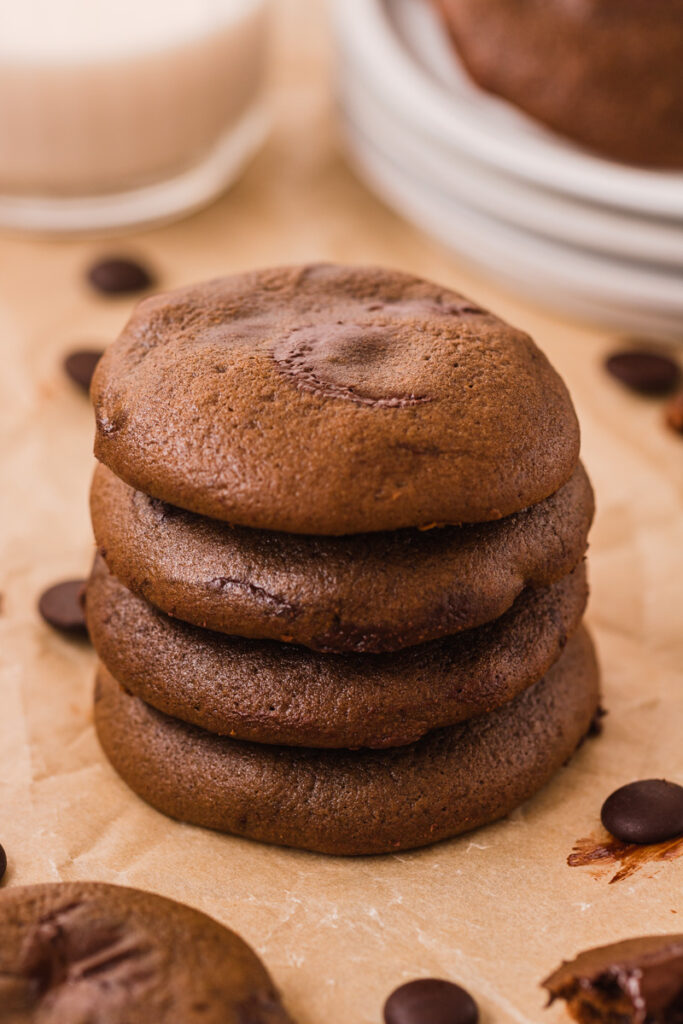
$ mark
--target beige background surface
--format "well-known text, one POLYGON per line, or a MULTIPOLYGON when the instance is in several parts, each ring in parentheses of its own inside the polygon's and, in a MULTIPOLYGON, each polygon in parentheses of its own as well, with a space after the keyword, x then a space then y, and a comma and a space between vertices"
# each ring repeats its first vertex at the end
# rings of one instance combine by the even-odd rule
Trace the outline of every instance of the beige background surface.
POLYGON ((146 887, 188 902, 232 924, 261 952, 301 1024, 379 1024, 382 1001, 395 984, 417 975, 441 975, 465 982, 482 1005, 485 1022, 562 1021, 560 1007, 545 1012, 538 982, 559 960, 583 947, 640 933, 683 930, 683 859, 674 860, 609 886, 610 874, 565 866, 575 839, 596 832, 601 801, 616 785, 635 777, 663 775, 683 782, 683 441, 662 428, 660 405, 634 399, 603 375, 600 363, 613 338, 548 317, 488 287, 455 259, 407 227, 372 198, 347 170, 338 150, 325 71, 327 50, 321 10, 309 0, 281 0, 276 41, 276 125, 272 139, 238 187, 223 201, 187 222, 140 234, 113 247, 140 252, 154 264, 165 287, 261 264, 321 258, 388 263, 454 285, 534 334, 570 384, 582 422, 584 456, 596 486, 600 509, 590 547, 593 593, 589 617, 600 648, 608 717, 603 738, 589 743, 546 791, 503 823, 424 852, 377 859, 339 860, 263 847, 170 822, 138 801, 115 776, 98 749, 91 722, 92 651, 45 628, 34 607, 41 588, 61 578, 85 574, 92 551, 86 501, 91 466, 92 421, 88 403, 61 374, 61 355, 79 343, 107 341, 122 327, 131 303, 92 296, 83 283, 82 268, 104 248, 100 242, 0 241, 1 430, 2 484, 0 660, 0 838, 11 860, 6 885, 61 879, 97 879, 146 887))

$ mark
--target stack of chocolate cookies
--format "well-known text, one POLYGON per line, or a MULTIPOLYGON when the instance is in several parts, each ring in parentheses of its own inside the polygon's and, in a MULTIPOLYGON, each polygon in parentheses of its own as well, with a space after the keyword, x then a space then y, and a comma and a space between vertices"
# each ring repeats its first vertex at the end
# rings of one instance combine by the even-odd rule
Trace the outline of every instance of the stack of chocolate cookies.
POLYGON ((586 736, 598 707, 598 673, 590 639, 580 625, 588 594, 583 560, 593 511, 593 495, 579 456, 579 429, 566 387, 532 340, 450 290, 403 274, 375 269, 316 265, 249 273, 146 299, 100 363, 93 381, 98 465, 90 498, 98 553, 87 591, 87 623, 101 662, 96 687, 96 725, 102 746, 118 773, 143 799, 175 818, 264 841, 337 854, 381 853, 425 845, 502 817, 546 783, 586 736))

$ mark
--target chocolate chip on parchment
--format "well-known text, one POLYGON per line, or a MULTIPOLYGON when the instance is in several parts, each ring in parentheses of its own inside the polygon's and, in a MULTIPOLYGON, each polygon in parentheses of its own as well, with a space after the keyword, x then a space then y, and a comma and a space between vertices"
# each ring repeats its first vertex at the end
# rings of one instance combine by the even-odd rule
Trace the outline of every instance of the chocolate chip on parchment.
POLYGON ((63 365, 66 373, 72 381, 87 393, 89 390, 93 374, 97 364, 103 353, 102 350, 88 349, 72 351, 64 358, 63 365))
POLYGON ((88 280, 93 287, 101 293, 111 295, 133 293, 147 289, 155 282, 149 270, 138 262, 128 258, 118 257, 108 257, 95 262, 88 271, 88 280))
POLYGON ((665 355, 643 349, 631 349, 613 353, 605 361, 606 370, 624 385, 632 390, 645 395, 663 395, 668 393, 677 385, 681 375, 680 367, 675 360, 665 355))
POLYGON ((665 412, 665 417, 667 425, 673 430, 683 434, 683 391, 673 397, 667 404, 665 412))
POLYGON ((40 614, 47 623, 54 628, 63 632, 87 636, 83 599, 85 580, 79 579, 61 582, 47 589, 40 597, 38 606, 40 614))
POLYGON ((601 819, 605 829, 618 839, 626 843, 645 844, 663 842, 683 834, 683 786, 660 779, 651 779, 633 782, 621 787, 609 796, 602 806, 601 819))
POLYGON ((400 986, 389 997, 384 1008, 384 1024, 475 1024, 478 1020, 478 1006, 466 990, 451 982, 437 979, 419 979, 400 986))

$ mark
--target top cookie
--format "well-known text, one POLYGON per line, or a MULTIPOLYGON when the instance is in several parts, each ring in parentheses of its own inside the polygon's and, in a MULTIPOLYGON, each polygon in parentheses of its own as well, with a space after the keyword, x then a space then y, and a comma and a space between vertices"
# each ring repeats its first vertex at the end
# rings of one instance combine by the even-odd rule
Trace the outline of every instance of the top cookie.
POLYGON ((579 429, 565 385, 532 340, 454 292, 396 271, 326 265, 261 270, 214 281, 144 300, 98 365, 91 391, 96 413, 95 455, 134 488, 190 511, 242 525, 283 532, 337 535, 434 524, 490 521, 514 513, 551 495, 570 477, 578 459, 579 429))

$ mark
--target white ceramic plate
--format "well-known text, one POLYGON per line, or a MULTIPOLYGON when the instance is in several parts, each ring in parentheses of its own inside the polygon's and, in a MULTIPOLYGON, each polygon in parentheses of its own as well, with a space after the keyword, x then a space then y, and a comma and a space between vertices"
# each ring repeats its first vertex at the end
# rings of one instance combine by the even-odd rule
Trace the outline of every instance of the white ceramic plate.
POLYGON ((634 268, 625 269, 618 262, 602 259, 541 239, 524 231, 502 223, 455 202, 445 203, 435 201, 433 194, 378 149, 375 144, 349 125, 348 138, 352 159, 364 177, 382 197, 416 224, 504 283, 544 306, 625 331, 643 331, 679 338, 683 321, 683 290, 677 275, 660 275, 634 268))
POLYGON ((507 104, 473 87, 462 71, 436 15, 425 0, 332 0, 335 27, 342 52, 353 59, 372 79, 374 93, 419 135, 429 137, 448 154, 458 153, 550 191, 562 192, 583 201, 628 210, 636 215, 683 221, 683 174, 648 171, 627 167, 589 155, 540 127, 507 104))
POLYGON ((636 217, 626 211, 587 205, 564 195, 543 190, 457 153, 447 154, 430 139, 417 138, 371 90, 373 86, 362 77, 360 69, 353 71, 341 64, 339 78, 339 95, 346 115, 365 136, 372 139, 403 168, 431 185, 435 193, 447 199, 455 199, 506 222, 546 237, 598 252, 617 256, 621 259, 667 266, 683 274, 683 224, 636 217))

